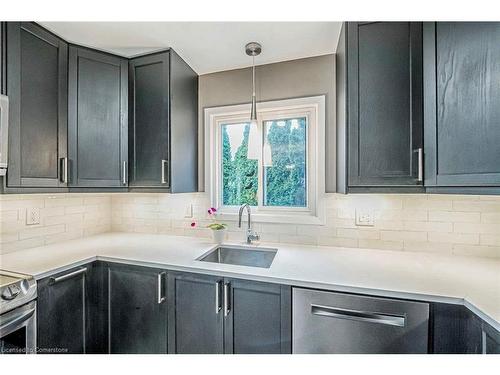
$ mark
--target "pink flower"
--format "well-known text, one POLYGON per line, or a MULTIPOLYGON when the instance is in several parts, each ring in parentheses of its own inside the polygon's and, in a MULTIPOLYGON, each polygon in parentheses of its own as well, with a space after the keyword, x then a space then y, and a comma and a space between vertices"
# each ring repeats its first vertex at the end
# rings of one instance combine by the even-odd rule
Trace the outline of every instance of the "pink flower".
POLYGON ((196 226, 196 222, 191 222, 190 226, 193 228, 196 226))
POLYGON ((217 209, 213 207, 212 207, 207 210, 207 211, 209 215, 212 215, 216 213, 217 211, 217 209))

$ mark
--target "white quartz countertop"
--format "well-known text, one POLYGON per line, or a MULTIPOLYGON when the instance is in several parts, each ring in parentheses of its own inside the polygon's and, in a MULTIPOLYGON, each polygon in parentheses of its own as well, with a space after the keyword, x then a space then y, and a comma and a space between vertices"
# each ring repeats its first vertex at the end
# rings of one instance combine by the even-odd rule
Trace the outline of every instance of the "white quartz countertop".
POLYGON ((261 244, 260 247, 273 247, 279 249, 270 269, 204 262, 195 260, 215 246, 206 239, 165 235, 117 233, 107 233, 86 238, 0 255, 0 269, 32 275, 38 279, 96 259, 177 270, 280 283, 289 285, 390 297, 449 303, 463 304, 500 331, 500 261, 492 259, 424 253, 285 244, 261 244))

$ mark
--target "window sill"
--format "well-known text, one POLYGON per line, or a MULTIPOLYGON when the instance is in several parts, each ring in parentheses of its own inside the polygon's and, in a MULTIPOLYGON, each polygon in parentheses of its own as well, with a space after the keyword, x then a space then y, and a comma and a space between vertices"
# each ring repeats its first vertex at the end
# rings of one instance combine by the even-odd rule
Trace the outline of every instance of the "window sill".
MULTIPOLYGON (((281 213, 283 214, 272 213, 252 212, 251 216, 252 222, 257 223, 266 223, 289 224, 318 225, 325 225, 325 221, 320 218, 320 217, 309 214, 291 213, 281 213)), ((218 211, 218 218, 222 221, 238 221, 238 212, 218 211)), ((243 214, 244 220, 246 220, 246 210, 243 214)))

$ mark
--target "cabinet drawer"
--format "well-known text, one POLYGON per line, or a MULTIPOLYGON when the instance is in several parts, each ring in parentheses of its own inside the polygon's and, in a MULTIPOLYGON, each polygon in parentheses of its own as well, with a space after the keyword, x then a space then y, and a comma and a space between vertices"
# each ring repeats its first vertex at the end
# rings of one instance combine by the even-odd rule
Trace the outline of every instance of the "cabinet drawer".
POLYGON ((292 349, 292 353, 364 353, 368 354, 401 353, 427 353, 428 335, 429 305, 425 303, 345 294, 296 288, 294 288, 292 296, 293 302, 292 349))

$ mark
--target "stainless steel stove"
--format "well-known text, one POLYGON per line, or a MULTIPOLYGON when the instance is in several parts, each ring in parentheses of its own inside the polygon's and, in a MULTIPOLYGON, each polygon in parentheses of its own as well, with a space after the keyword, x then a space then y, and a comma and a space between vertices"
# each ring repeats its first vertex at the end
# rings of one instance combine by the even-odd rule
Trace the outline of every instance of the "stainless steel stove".
POLYGON ((4 354, 9 353, 19 354, 24 353, 36 353, 36 307, 37 287, 36 282, 32 276, 0 270, 0 353, 4 354))

